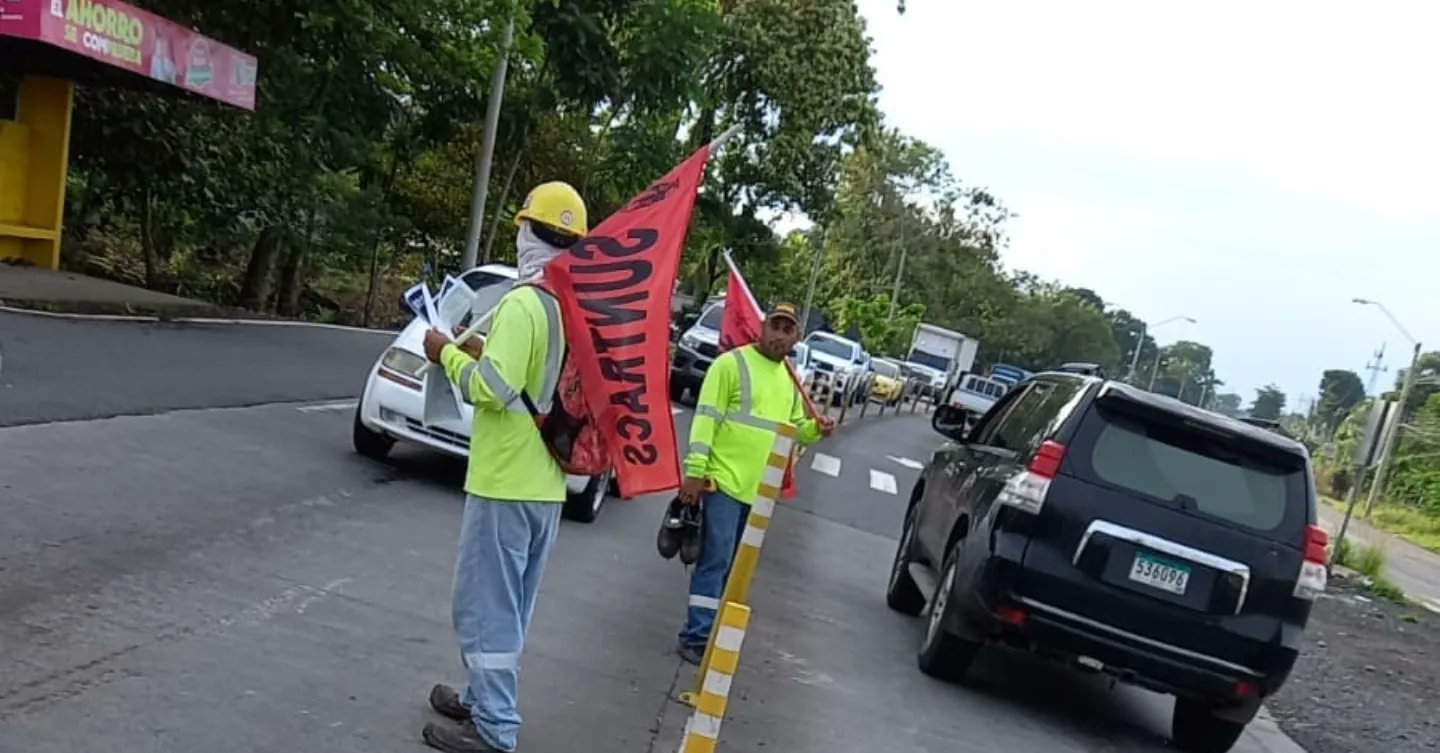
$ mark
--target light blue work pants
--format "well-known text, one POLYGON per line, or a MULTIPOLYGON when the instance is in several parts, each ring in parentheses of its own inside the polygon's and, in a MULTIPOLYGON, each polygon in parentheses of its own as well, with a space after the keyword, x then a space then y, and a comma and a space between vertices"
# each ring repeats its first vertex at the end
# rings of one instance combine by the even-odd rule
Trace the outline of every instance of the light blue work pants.
POLYGON ((558 530, 562 504, 551 502, 499 501, 469 495, 464 510, 453 592, 453 621, 469 682, 459 698, 470 711, 478 733, 492 746, 504 751, 515 750, 521 719, 516 706, 519 662, 545 565, 558 530))

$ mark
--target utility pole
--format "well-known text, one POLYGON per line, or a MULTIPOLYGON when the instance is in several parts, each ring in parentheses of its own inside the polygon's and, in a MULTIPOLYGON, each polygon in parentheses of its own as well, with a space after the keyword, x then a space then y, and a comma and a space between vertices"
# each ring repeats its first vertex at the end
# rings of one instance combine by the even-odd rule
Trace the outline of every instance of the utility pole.
POLYGON ((1153 392, 1158 375, 1158 370, 1160 365, 1161 355, 1161 350, 1157 342, 1156 353, 1147 391, 1153 392))
POLYGON ((1372 512, 1381 488, 1385 482, 1385 476, 1404 417, 1404 410, 1415 379, 1421 352, 1421 344, 1416 342, 1413 349, 1412 360, 1404 378, 1396 409, 1396 415, 1384 437, 1379 462, 1369 490, 1366 502, 1365 517, 1368 519, 1372 512))
POLYGON ((902 219, 899 235, 900 237, 900 255, 895 278, 893 286, 888 319, 893 320, 898 301, 907 250, 905 245, 904 226, 902 219))
POLYGON ((812 228, 811 237, 814 250, 811 273, 802 314, 801 327, 801 334, 802 340, 809 331, 808 326, 822 257, 824 241, 824 227, 817 224, 812 228))
POLYGON ((1370 372, 1370 378, 1367 387, 1367 394, 1374 394, 1379 373, 1389 370, 1383 366, 1385 343, 1382 342, 1381 346, 1373 356, 1373 360, 1367 363, 1365 369, 1370 372))
POLYGON ((493 159, 493 154, 498 128, 498 123, 508 69, 508 60, 513 42, 515 21, 513 11, 507 22, 497 60, 493 71, 481 149, 476 159, 475 174, 466 241, 461 263, 461 272, 476 266, 493 159))

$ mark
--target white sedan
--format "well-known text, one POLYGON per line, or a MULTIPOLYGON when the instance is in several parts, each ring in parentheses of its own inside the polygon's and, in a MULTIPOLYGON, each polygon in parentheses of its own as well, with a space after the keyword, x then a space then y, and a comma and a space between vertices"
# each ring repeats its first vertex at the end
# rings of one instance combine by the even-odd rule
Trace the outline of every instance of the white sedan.
MULTIPOLYGON (((420 445, 456 457, 465 458, 468 454, 473 415, 472 407, 461 402, 459 417, 443 418, 427 424, 424 420, 425 403, 423 337, 429 325, 423 319, 415 318, 399 333, 370 370, 354 419, 353 440, 355 448, 361 455, 380 461, 386 457, 396 441, 420 445)), ((517 277, 516 268, 506 265, 493 264, 479 267, 459 276, 460 284, 473 291, 474 301, 462 322, 464 326, 491 309, 514 284, 517 277)), ((614 493, 613 473, 593 477, 567 476, 567 500, 564 513, 567 518, 584 522, 595 520, 607 496, 614 493)), ((489 334, 487 325, 480 328, 479 335, 489 334)), ((446 301, 443 297, 436 305, 443 310, 446 301)))

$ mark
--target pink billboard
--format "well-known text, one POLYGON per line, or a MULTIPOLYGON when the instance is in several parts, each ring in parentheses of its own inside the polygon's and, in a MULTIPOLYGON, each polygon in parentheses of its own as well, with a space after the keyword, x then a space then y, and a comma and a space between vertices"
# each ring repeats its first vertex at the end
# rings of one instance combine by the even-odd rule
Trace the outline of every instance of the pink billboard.
POLYGON ((0 35, 36 40, 226 103, 249 110, 254 110, 258 66, 256 58, 163 18, 115 0, 0 0, 0 35))

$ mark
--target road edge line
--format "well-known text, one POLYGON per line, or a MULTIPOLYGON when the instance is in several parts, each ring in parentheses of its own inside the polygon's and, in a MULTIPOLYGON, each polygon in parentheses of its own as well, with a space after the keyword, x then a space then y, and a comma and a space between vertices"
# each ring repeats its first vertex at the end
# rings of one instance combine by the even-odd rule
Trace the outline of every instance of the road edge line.
POLYGON ((399 331, 320 322, 311 322, 291 320, 249 319, 227 317, 169 317, 154 315, 91 314, 47 311, 0 304, 0 313, 6 313, 66 320, 85 321, 107 321, 141 323, 209 324, 235 326, 243 325, 320 328, 371 334, 395 336, 399 331))

